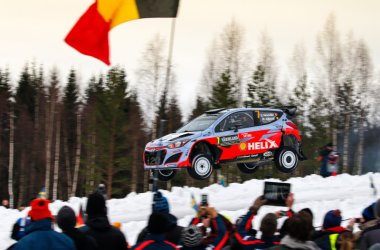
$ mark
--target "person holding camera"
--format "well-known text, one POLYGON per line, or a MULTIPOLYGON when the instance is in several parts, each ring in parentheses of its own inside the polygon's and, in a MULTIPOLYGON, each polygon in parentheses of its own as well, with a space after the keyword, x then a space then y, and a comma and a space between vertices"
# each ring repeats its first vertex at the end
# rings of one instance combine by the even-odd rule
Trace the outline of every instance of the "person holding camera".
POLYGON ((181 240, 182 250, 201 250, 222 249, 222 247, 226 245, 229 237, 226 227, 223 220, 223 216, 217 213, 215 209, 211 207, 203 207, 201 209, 199 223, 196 225, 192 224, 187 227, 183 229, 182 234, 181 240))
POLYGON ((275 235, 277 228, 277 216, 273 213, 269 213, 264 216, 261 222, 260 229, 262 234, 260 239, 255 237, 256 231, 252 229, 252 223, 254 218, 257 214, 259 209, 265 204, 267 200, 262 197, 264 196, 259 196, 254 202, 246 214, 242 219, 236 226, 237 230, 234 235, 238 243, 240 249, 266 249, 275 245, 279 244, 279 237, 275 235))

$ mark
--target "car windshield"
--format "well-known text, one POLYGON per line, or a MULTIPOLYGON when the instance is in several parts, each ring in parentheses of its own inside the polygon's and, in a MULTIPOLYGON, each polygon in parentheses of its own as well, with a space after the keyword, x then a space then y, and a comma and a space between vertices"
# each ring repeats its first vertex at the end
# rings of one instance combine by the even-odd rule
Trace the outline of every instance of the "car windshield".
POLYGON ((185 132, 189 132, 202 131, 206 129, 216 121, 221 115, 221 113, 217 113, 219 114, 205 114, 198 117, 191 121, 187 124, 181 128, 177 131, 178 133, 185 132))

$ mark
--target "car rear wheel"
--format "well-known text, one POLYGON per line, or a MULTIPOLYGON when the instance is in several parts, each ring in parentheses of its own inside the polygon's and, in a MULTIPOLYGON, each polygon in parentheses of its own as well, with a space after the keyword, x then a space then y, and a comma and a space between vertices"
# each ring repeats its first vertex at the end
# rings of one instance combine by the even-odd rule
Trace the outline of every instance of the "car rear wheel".
POLYGON ((211 159, 208 155, 204 154, 198 154, 193 158, 192 162, 192 166, 187 168, 189 175, 193 178, 199 180, 203 180, 208 178, 212 174, 213 168, 213 164, 211 159))
POLYGON ((176 174, 176 171, 175 170, 171 170, 167 169, 169 170, 157 170, 158 174, 157 176, 160 181, 168 181, 172 179, 173 179, 176 174))
POLYGON ((275 157, 275 164, 278 169, 282 172, 285 173, 289 173, 293 172, 296 168, 299 160, 296 152, 293 148, 284 146, 286 147, 281 148, 276 152, 275 157))
POLYGON ((258 163, 238 163, 237 166, 239 170, 243 173, 249 174, 253 173, 257 171, 259 167, 257 164, 258 163))

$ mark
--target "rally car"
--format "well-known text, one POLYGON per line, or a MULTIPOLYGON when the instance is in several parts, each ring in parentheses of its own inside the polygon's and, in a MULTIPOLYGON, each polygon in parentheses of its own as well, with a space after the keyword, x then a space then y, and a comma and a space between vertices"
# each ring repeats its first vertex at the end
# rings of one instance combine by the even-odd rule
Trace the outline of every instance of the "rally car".
POLYGON ((295 115, 296 107, 284 107, 282 108, 251 108, 217 109, 211 110, 191 121, 175 132, 150 142, 146 146, 143 156, 144 168, 158 171, 158 179, 165 181, 172 179, 178 169, 186 168, 190 176, 199 180, 207 179, 211 175, 213 170, 225 166, 236 165, 242 173, 253 173, 261 166, 274 162, 280 172, 289 173, 295 170, 299 161, 305 159, 301 146, 301 140, 297 126, 289 118, 295 115))

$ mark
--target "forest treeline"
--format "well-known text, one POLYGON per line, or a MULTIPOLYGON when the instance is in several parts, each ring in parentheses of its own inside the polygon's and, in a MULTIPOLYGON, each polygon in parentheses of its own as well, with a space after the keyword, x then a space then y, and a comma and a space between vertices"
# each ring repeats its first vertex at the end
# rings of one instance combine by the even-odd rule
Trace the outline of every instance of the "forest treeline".
MULTIPOLYGON (((165 41, 157 35, 147 45, 136 73, 136 83, 131 84, 124 68, 120 66, 112 67, 103 75, 96 75, 87 82, 79 82, 79 72, 73 68, 65 78, 60 76, 57 68, 45 73, 44 67, 28 63, 14 81, 7 67, 0 70, 0 199, 10 199, 13 206, 25 205, 45 186, 48 198, 65 200, 73 196, 85 196, 94 190, 100 182, 106 184, 108 197, 123 197, 130 192, 142 192, 148 189, 149 173, 143 169, 142 154, 146 143, 157 137, 159 133, 166 134, 174 131, 182 125, 183 117, 177 97, 178 89, 174 66, 167 63, 165 57, 165 41), (78 86, 86 86, 83 90, 78 86)), ((253 63, 244 43, 244 29, 232 20, 215 39, 208 50, 198 90, 195 107, 187 119, 191 119, 211 108, 252 106, 269 107, 285 105, 297 105, 299 114, 294 120, 302 134, 304 150, 309 159, 302 162, 293 176, 301 176, 318 172, 319 163, 316 159, 318 148, 331 141, 341 155, 340 172, 358 174, 379 169, 378 160, 380 127, 378 123, 379 86, 366 42, 349 33, 343 40, 336 27, 334 15, 330 15, 316 39, 316 50, 309 54, 303 44, 297 44, 288 63, 284 64, 290 77, 280 80, 279 68, 270 36, 265 32, 261 33, 253 63)), ((253 175, 241 174, 235 166, 221 170, 227 182, 240 182, 247 179, 269 177, 285 178, 289 175, 277 173, 272 166, 264 167, 253 175)), ((173 185, 205 186, 217 181, 216 173, 207 181, 200 182, 190 179, 185 171, 180 171, 175 179, 167 183, 160 183, 160 187, 169 188, 173 185)))

